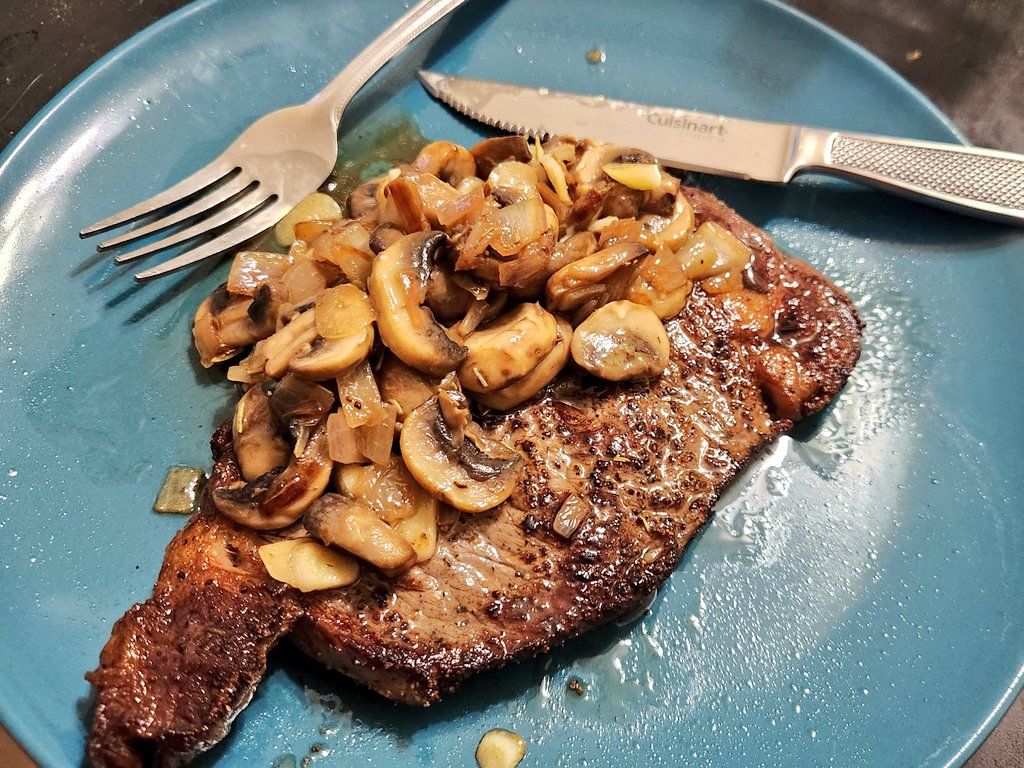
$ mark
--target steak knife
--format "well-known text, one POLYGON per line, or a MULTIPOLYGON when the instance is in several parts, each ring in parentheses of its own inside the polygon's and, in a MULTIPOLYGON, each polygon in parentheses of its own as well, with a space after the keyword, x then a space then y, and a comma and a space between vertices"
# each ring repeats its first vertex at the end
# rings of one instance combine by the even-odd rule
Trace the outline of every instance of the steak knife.
POLYGON ((1024 221, 1024 155, 988 149, 737 118, 611 99, 421 71, 418 76, 429 93, 459 112, 505 131, 543 137, 566 134, 644 149, 655 155, 665 166, 760 181, 786 183, 801 171, 825 172, 867 182, 926 203, 967 214, 1022 225, 1024 221))

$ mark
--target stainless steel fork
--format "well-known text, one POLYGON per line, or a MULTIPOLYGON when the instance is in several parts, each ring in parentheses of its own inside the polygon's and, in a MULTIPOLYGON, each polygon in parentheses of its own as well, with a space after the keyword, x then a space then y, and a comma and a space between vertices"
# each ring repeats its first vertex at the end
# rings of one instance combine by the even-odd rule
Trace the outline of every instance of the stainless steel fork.
POLYGON ((307 103, 274 111, 253 123, 219 156, 202 169, 153 197, 81 230, 82 238, 109 229, 199 195, 194 201, 150 223, 98 244, 100 251, 142 238, 191 219, 197 221, 156 241, 116 257, 114 262, 121 263, 174 246, 233 223, 233 227, 165 262, 136 274, 136 279, 143 280, 169 273, 230 249, 270 228, 305 196, 316 189, 334 169, 338 154, 337 131, 346 107, 357 92, 380 69, 432 25, 462 4, 466 0, 422 0, 394 23, 307 103))

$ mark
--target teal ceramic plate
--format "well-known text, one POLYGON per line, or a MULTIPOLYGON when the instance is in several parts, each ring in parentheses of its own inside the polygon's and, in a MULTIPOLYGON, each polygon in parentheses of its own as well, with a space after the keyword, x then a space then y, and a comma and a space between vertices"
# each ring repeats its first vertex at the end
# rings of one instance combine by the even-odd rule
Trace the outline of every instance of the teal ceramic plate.
MULTIPOLYGON (((429 711, 392 706, 282 649, 274 654, 271 673, 225 743, 200 762, 213 765, 469 765, 480 734, 496 726, 519 731, 529 744, 525 766, 671 766, 948 765, 965 760, 1018 689, 1024 652, 1024 416, 1019 397, 1024 362, 1024 244, 1018 231, 949 215, 841 183, 807 182, 783 188, 706 179, 708 185, 796 254, 846 286, 867 321, 864 357, 835 407, 781 442, 739 483, 645 616, 628 626, 609 626, 547 656, 480 678, 429 711), (566 690, 572 677, 588 687, 583 699, 566 690)), ((218 374, 205 373, 188 350, 193 307, 227 272, 223 262, 140 287, 77 239, 77 229, 164 186, 208 161, 257 115, 306 98, 404 9, 397 0, 206 0, 176 13, 108 56, 61 94, 8 149, 0 166, 0 708, 4 723, 45 767, 79 764, 91 694, 82 674, 91 669, 115 619, 149 593, 165 544, 183 520, 148 511, 166 469, 173 464, 208 466, 207 439, 233 397, 218 374)), ((804 18, 764 0, 573 3, 566 0, 475 1, 371 85, 351 109, 342 133, 347 146, 370 141, 380 125, 409 115, 425 136, 471 142, 484 133, 429 100, 412 79, 413 68, 426 62, 433 69, 747 116, 943 140, 956 139, 948 124, 925 100, 875 60, 804 18), (587 63, 593 48, 605 50, 605 64, 587 63)))

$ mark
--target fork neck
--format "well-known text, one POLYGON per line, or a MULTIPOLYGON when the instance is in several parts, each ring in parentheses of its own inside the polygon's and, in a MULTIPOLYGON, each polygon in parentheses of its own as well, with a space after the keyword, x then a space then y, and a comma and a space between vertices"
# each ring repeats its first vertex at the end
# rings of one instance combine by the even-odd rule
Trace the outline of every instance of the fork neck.
POLYGON ((344 111, 353 97, 383 66, 400 53, 418 36, 467 0, 422 0, 395 22, 366 48, 315 96, 311 99, 310 103, 322 103, 330 106, 332 120, 335 127, 339 125, 344 111))

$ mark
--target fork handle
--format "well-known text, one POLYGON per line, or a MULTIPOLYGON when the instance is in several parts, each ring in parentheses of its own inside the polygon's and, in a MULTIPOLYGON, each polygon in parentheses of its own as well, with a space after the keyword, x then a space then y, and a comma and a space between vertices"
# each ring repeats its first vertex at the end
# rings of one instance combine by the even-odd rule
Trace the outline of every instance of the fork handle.
POLYGON ((818 144, 824 151, 808 166, 871 182, 929 203, 982 216, 1018 224, 1024 223, 1024 156, 1007 152, 942 143, 892 138, 883 136, 838 132, 823 132, 818 144))
POLYGON ((340 123, 341 117, 350 100, 374 74, 393 58, 403 51, 413 40, 442 18, 464 3, 467 0, 422 0, 390 26, 354 59, 310 101, 324 103, 330 105, 332 119, 336 128, 340 123))

